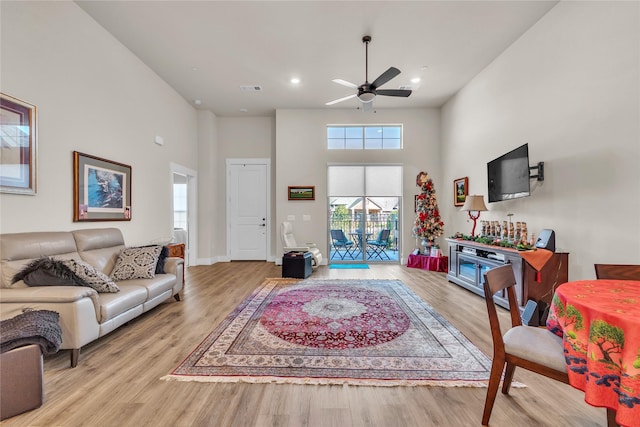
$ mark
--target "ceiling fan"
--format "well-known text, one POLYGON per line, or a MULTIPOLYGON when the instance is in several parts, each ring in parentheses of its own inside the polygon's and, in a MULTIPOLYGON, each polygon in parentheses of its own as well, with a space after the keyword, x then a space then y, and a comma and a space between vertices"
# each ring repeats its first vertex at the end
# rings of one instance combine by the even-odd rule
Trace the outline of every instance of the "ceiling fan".
POLYGON ((407 97, 413 92, 408 89, 377 89, 381 86, 400 74, 400 70, 392 66, 371 83, 368 82, 368 46, 372 39, 368 34, 361 39, 365 45, 366 55, 365 62, 365 82, 359 86, 350 82, 340 79, 335 79, 332 81, 339 84, 353 89, 357 89, 357 93, 328 102, 324 105, 331 105, 356 97, 362 102, 365 107, 372 102, 377 95, 401 97, 407 97))

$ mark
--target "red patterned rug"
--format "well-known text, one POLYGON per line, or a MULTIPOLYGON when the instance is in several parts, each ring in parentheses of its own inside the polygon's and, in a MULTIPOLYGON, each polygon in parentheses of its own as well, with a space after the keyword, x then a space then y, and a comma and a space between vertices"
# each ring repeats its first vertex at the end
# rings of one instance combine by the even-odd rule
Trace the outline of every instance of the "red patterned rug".
POLYGON ((342 384, 396 386, 401 385, 486 386, 492 361, 461 333, 399 280, 321 280, 267 279, 254 293, 244 301, 170 374, 162 379, 171 380, 217 382, 272 382, 306 384, 342 384))

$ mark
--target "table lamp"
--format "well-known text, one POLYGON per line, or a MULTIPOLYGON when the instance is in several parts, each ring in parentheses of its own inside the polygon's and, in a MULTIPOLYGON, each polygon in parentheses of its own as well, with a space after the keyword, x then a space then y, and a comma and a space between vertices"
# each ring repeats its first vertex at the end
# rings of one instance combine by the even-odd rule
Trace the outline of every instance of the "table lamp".
POLYGON ((480 212, 488 210, 484 202, 482 195, 468 195, 462 208, 462 211, 468 211, 469 218, 473 220, 473 226, 471 236, 475 237, 476 220, 480 217, 480 212), (472 214, 472 212, 477 212, 477 214, 472 214))

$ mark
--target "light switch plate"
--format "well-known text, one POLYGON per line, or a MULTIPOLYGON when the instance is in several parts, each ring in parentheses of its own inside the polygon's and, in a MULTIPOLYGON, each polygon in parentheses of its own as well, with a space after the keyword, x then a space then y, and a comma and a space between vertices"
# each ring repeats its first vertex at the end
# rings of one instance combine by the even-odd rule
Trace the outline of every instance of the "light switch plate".
POLYGON ((294 215, 287 215, 287 220, 290 221, 294 221, 296 220, 296 216, 294 215))

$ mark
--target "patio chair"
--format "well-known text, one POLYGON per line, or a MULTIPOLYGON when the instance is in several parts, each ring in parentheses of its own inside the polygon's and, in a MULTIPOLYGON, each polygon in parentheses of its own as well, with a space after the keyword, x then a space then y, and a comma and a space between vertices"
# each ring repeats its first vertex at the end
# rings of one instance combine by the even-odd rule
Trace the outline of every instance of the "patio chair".
POLYGON ((390 258, 386 252, 387 247, 389 243, 388 240, 389 240, 390 230, 388 229, 384 229, 380 231, 376 240, 371 240, 367 241, 367 259, 378 258, 383 261, 383 254, 388 261, 390 258))
POLYGON ((515 287, 516 281, 512 266, 510 264, 491 269, 484 275, 484 292, 493 342, 493 359, 482 420, 482 425, 487 427, 491 415, 503 370, 505 371, 502 389, 502 394, 508 394, 510 389, 514 373, 517 366, 564 383, 568 385, 568 378, 562 339, 545 328, 523 326, 515 293, 515 287), (493 296, 497 293, 506 290, 509 303, 509 310, 511 318, 511 327, 503 336, 493 296))
POLYGON ((348 240, 344 233, 342 229, 330 229, 331 241, 334 251, 331 257, 332 260, 337 254, 343 261, 347 255, 353 260, 353 252, 352 247, 354 246, 354 242, 348 240), (345 250, 344 254, 340 252, 342 248, 345 250))

